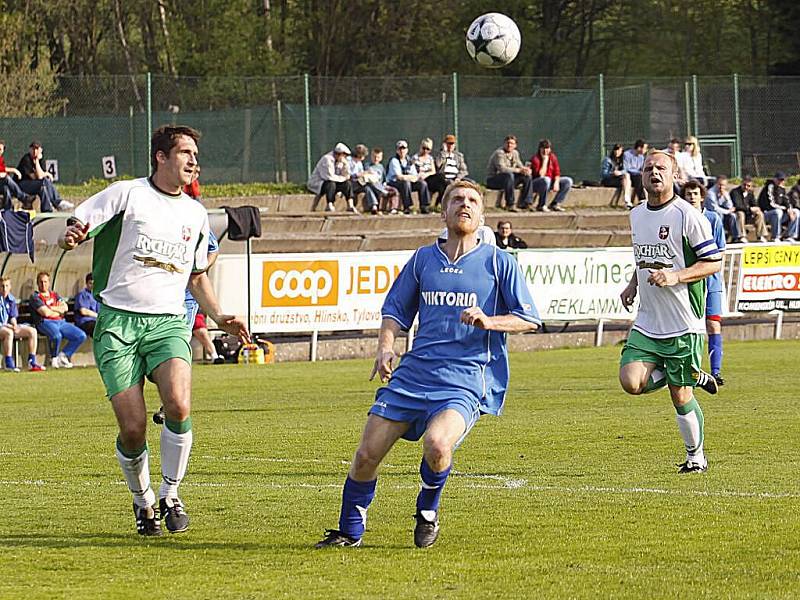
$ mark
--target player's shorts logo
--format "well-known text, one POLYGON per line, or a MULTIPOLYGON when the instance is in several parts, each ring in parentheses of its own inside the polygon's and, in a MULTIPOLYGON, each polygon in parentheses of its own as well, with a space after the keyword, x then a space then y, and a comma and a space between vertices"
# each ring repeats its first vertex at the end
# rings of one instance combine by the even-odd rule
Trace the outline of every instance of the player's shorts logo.
POLYGON ((268 307, 329 306, 336 305, 338 301, 338 261, 264 261, 263 266, 262 295, 261 306, 268 307))
POLYGON ((659 239, 665 240, 668 238, 669 234, 669 226, 663 225, 658 228, 660 229, 659 230, 658 235, 659 239))

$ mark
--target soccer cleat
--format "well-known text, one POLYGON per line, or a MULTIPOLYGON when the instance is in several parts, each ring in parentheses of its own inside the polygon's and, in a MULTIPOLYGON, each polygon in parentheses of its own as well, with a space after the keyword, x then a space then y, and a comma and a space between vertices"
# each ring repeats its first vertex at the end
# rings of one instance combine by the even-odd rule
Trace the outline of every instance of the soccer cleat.
POLYGON ((160 516, 159 507, 155 505, 147 507, 139 507, 134 502, 133 507, 136 523, 137 532, 143 536, 160 536, 162 532, 160 521, 160 516))
POLYGON ((161 512, 164 516, 164 520, 168 531, 171 533, 179 533, 187 530, 189 526, 189 518, 184 510, 182 502, 177 498, 161 498, 159 501, 159 507, 161 512))
POLYGON ((678 474, 700 473, 704 473, 707 471, 708 465, 707 461, 700 463, 688 460, 683 463, 678 464, 679 469, 678 474))
POLYGON ((712 375, 717 384, 718 388, 719 387, 724 385, 724 379, 721 374, 719 372, 712 375))
POLYGON ((438 516, 432 521, 426 520, 419 511, 413 516, 416 520, 416 525, 414 531, 414 543, 419 548, 426 548, 432 546, 437 539, 440 527, 439 524, 438 516))
POLYGON ((325 530, 324 538, 322 540, 315 544, 315 548, 319 549, 333 547, 359 547, 363 540, 353 538, 345 534, 338 530, 330 530, 325 530))
POLYGON ((163 425, 165 421, 165 414, 162 406, 153 414, 152 419, 154 423, 159 425, 163 425))
POLYGON ((696 386, 699 387, 711 395, 717 394, 718 390, 718 384, 714 377, 701 370, 692 374, 693 377, 696 381, 696 386))
POLYGON ((57 358, 59 359, 60 365, 63 368, 70 369, 74 366, 66 355, 67 354, 63 353, 59 353, 57 358))

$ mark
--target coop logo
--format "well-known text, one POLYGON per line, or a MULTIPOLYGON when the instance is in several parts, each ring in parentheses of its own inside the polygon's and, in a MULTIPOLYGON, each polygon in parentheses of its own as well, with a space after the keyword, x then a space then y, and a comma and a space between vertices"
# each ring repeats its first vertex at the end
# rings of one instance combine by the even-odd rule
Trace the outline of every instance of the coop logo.
POLYGON ((337 304, 339 272, 338 261, 265 261, 263 264, 262 307, 332 306, 337 304))

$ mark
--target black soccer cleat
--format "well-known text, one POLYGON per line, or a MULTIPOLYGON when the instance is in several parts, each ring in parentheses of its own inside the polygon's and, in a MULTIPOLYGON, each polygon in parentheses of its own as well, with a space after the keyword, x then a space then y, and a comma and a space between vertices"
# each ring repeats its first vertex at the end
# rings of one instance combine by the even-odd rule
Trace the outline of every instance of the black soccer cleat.
POLYGON ((359 547, 363 541, 360 538, 356 539, 345 534, 338 530, 333 530, 329 529, 325 531, 324 538, 314 545, 316 549, 335 547, 359 547))
POLYGON ((714 395, 718 393, 718 384, 714 377, 707 373, 701 370, 692 374, 693 377, 696 381, 696 387, 699 387, 709 394, 714 395))
POLYGON ((149 507, 139 507, 134 502, 133 507, 136 523, 137 533, 143 536, 161 536, 162 532, 160 520, 160 509, 155 504, 149 507))
POLYGON ((426 548, 432 546, 438 538, 439 531, 440 530, 438 516, 432 521, 426 520, 419 511, 413 516, 416 520, 416 525, 414 531, 414 543, 419 548, 426 548))
POLYGON ((167 530, 171 533, 179 533, 187 530, 189 526, 189 519, 188 515, 185 511, 181 500, 177 498, 161 498, 159 501, 160 512, 164 515, 164 519, 167 530))
POLYGON ((153 414, 152 419, 154 423, 159 425, 163 425, 165 421, 165 414, 162 406, 153 414))
POLYGON ((724 385, 724 379, 721 374, 719 372, 712 375, 717 384, 718 388, 724 385))
POLYGON ((708 470, 708 465, 707 461, 701 464, 696 462, 687 460, 683 463, 678 464, 679 469, 678 474, 700 473, 704 473, 708 470))

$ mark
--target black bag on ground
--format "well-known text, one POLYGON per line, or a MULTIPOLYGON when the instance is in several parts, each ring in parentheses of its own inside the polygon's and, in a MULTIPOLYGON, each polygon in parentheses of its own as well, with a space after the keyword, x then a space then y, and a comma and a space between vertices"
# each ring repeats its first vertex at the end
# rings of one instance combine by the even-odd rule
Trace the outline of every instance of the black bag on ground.
POLYGON ((238 355, 241 343, 237 336, 229 335, 225 335, 223 336, 217 337, 212 341, 218 354, 218 355, 224 358, 226 363, 237 363, 238 355))

